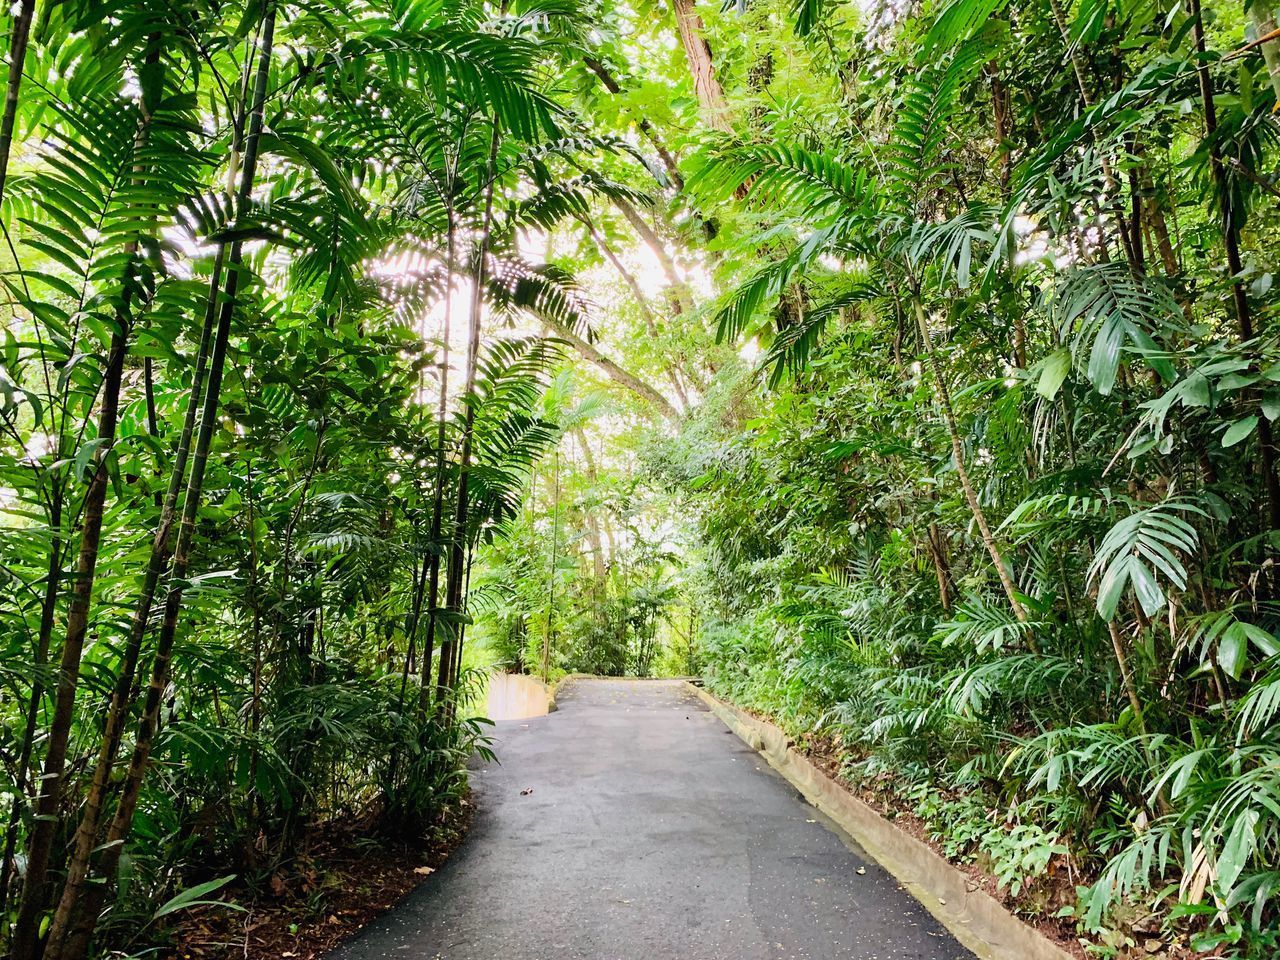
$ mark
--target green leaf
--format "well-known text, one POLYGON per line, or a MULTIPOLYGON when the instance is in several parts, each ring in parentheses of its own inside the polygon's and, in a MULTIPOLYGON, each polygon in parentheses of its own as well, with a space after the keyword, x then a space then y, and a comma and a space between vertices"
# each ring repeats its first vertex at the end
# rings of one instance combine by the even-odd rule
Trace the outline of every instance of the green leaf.
POLYGON ((1192 553, 1198 542, 1198 533, 1179 513, 1204 513, 1199 508, 1185 502, 1171 500, 1161 504, 1137 510, 1116 522, 1103 539, 1089 569, 1089 580, 1098 584, 1097 610, 1106 621, 1113 619, 1126 590, 1131 588, 1145 614, 1152 617, 1164 604, 1166 595, 1159 579, 1164 579, 1179 589, 1185 589, 1188 574, 1177 553, 1192 553))
POLYGON ((1261 402, 1261 409, 1264 416, 1270 421, 1274 421, 1280 417, 1280 390, 1275 389, 1271 389, 1264 392, 1261 402))
POLYGON ((1255 428, 1259 418, 1254 414, 1234 422, 1224 433, 1222 439, 1223 448, 1228 448, 1240 442, 1249 436, 1255 428))
POLYGON ((202 899, 207 895, 219 889, 235 879, 235 875, 229 875, 224 877, 208 881, 182 891, 157 909, 152 918, 154 920, 194 906, 213 905, 220 905, 232 910, 244 912, 244 908, 234 903, 226 901, 202 899))
POLYGON ((1243 673, 1248 661, 1247 653, 1248 637, 1244 630, 1240 629, 1242 625, 1237 621, 1227 628, 1219 640, 1217 651, 1218 666, 1234 679, 1239 679, 1243 673))
POLYGON ((1218 884, 1221 892, 1225 895, 1234 887, 1245 866, 1256 850, 1257 840, 1256 830, 1260 817, 1258 811, 1250 808, 1242 811, 1236 818, 1218 857, 1218 884))
POLYGON ((1254 624, 1241 621, 1239 626, 1246 634, 1251 642, 1261 653, 1263 657, 1271 657, 1280 654, 1280 641, 1270 632, 1254 624))
POLYGON ((1196 371, 1189 374, 1183 383, 1180 398, 1183 406, 1187 408, 1202 408, 1209 407, 1211 402, 1211 388, 1208 378, 1196 371))
POLYGON ((88 479, 87 471, 91 462, 96 462, 96 453, 102 448, 110 444, 110 439, 105 437, 90 440, 81 445, 74 459, 73 473, 82 482, 88 479))
POLYGON ((1235 390, 1239 390, 1249 386, 1256 382, 1260 377, 1256 374, 1244 374, 1232 372, 1221 378, 1218 382, 1218 388, 1224 391, 1235 390))
POLYGON ((1069 349, 1061 348, 1048 356, 1042 363, 1041 372, 1036 387, 1036 393, 1048 400, 1052 400, 1057 394, 1065 380, 1071 368, 1071 355, 1069 349))
POLYGON ((928 31, 921 46, 920 53, 921 63, 936 52, 936 48, 950 49, 971 36, 993 15, 1004 7, 1007 0, 953 0, 941 12, 928 31))

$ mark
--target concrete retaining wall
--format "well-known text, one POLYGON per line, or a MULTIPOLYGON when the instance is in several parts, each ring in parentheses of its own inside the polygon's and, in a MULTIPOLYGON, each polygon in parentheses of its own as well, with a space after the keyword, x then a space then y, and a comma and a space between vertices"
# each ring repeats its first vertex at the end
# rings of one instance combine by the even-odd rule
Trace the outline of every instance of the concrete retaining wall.
POLYGON ((889 822, 834 781, 794 748, 784 733, 774 725, 759 720, 691 684, 691 688, 725 724, 801 791, 807 800, 836 822, 850 837, 889 872, 966 947, 984 960, 1072 960, 1072 956, 1015 916, 985 892, 976 888, 973 879, 919 840, 889 822))
POLYGON ((547 715, 554 707, 554 698, 548 687, 535 677, 524 675, 495 672, 489 676, 486 715, 493 720, 515 720, 547 715))

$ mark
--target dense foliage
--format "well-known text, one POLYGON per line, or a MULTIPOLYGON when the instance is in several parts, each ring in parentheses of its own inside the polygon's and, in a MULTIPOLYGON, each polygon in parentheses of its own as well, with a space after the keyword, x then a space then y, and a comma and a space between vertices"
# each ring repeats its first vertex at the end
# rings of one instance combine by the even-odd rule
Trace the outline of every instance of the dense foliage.
POLYGON ((1280 880, 1280 694, 1274 563, 1280 504, 1271 421, 1280 414, 1272 250, 1276 231, 1274 25, 1265 9, 1095 2, 1072 5, 953 1, 872 25, 802 3, 795 26, 806 44, 772 32, 743 54, 745 116, 687 164, 690 204, 717 213, 721 272, 739 280, 715 309, 721 338, 758 337, 765 394, 722 376, 695 418, 655 461, 660 474, 690 490, 715 613, 700 638, 709 681, 717 691, 839 745, 850 778, 920 816, 950 854, 983 864, 1024 909, 1068 914, 1103 954, 1150 941, 1273 956, 1280 880))
POLYGON ((557 15, 463 4, 53 3, 15 4, 2 147, 5 319, 0 385, 2 552, 0 739, 3 850, 0 854, 0 947, 17 960, 67 958, 149 947, 176 911, 212 894, 233 875, 250 888, 281 889, 308 834, 338 820, 417 835, 465 790, 463 762, 486 738, 464 703, 476 686, 461 657, 470 555, 513 512, 530 465, 558 437, 558 426, 540 416, 541 397, 564 346, 538 334, 543 322, 586 333, 571 278, 526 256, 520 231, 562 215, 526 203, 553 158, 609 150, 542 89, 566 52, 539 40, 557 15))
POLYGON ((1280 415, 1272 249, 1276 228, 1275 25, 1265 5, 955 1, 867 11, 824 3, 673 6, 680 44, 633 45, 606 33, 604 65, 624 63, 642 79, 615 92, 653 156, 664 202, 650 223, 613 200, 579 216, 581 245, 562 256, 609 305, 611 343, 635 379, 668 387, 661 405, 601 363, 595 367, 660 422, 647 438, 626 425, 601 425, 612 479, 584 483, 583 503, 623 475, 651 494, 640 525, 681 562, 663 569, 681 588, 662 608, 669 642, 678 647, 689 609, 697 612, 694 655, 716 691, 773 716, 843 759, 848 777, 890 808, 914 813, 950 855, 990 870, 1020 910, 1060 916, 1100 954, 1185 947, 1270 957, 1276 948, 1280 800, 1275 556, 1280 507, 1272 423, 1280 415), (659 99, 655 77, 693 96, 659 99))
POLYGON ((841 760, 849 780, 891 809, 912 812, 949 855, 987 869, 1021 910, 1056 915, 1103 956, 1152 943, 1266 958, 1280 948, 1280 619, 1278 615, 1280 351, 1275 329, 1280 45, 1269 6, 1180 0, 941 0, 877 6, 803 0, 576 2, 175 3, 18 0, 7 16, 9 95, 0 131, 5 330, 0 382, 2 872, 0 910, 13 956, 72 959, 154 941, 164 918, 226 875, 269 886, 307 833, 341 817, 420 831, 464 788, 459 761, 485 738, 465 700, 480 663, 537 673, 703 673, 715 691, 775 718, 841 760))

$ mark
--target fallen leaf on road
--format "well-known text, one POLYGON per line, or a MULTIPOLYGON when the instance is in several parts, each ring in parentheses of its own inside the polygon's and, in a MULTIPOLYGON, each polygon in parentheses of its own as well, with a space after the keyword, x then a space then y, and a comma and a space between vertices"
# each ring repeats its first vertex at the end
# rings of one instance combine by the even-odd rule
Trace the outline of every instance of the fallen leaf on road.
POLYGON ((426 876, 434 872, 434 868, 429 866, 419 866, 414 869, 415 874, 426 876))
POLYGON ((520 794, 522 796, 527 796, 533 792, 533 788, 529 788, 521 789, 520 794))

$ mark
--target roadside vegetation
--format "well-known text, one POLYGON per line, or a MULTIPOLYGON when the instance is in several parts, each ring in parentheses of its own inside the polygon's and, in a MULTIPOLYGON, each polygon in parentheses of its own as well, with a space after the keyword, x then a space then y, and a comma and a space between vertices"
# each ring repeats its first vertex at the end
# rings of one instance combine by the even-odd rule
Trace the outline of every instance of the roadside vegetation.
POLYGON ((469 754, 487 749, 482 672, 702 675, 715 693, 778 721, 865 795, 995 882, 1014 907, 1098 956, 1275 956, 1280 947, 1280 475, 1276 461, 1280 36, 1265 0, 946 0, 878 5, 817 0, 433 2, 18 0, 7 12, 0 156, 4 336, 0 348, 0 946, 18 960, 147 954, 202 900, 267 898, 323 913, 309 850, 379 838, 416 843, 457 820, 469 754))
MULTIPOLYGON (((661 620, 669 671, 701 673, 716 693, 777 720, 839 768, 853 787, 998 883, 1011 904, 1030 917, 1059 917, 1059 931, 1097 955, 1276 955, 1280 828, 1276 532, 1280 522, 1273 425, 1280 414, 1273 277, 1276 222, 1275 25, 1265 5, 956 2, 885 9, 803 3, 699 7, 701 46, 684 34, 676 63, 619 42, 642 78, 693 71, 692 102, 665 108, 697 112, 697 138, 671 137, 681 164, 655 217, 662 250, 615 204, 599 204, 567 263, 608 291, 620 363, 667 389, 676 417, 632 391, 615 403, 660 422, 646 435, 604 418, 593 460, 565 446, 573 478, 560 477, 557 576, 566 576, 566 529, 583 560, 560 596, 564 669, 600 669, 574 652, 607 608, 591 595, 609 582, 591 571, 593 524, 630 530, 626 544, 656 541, 645 586, 675 580, 661 620), (594 240, 614 234, 656 281, 640 291, 594 240)), ((546 576, 552 515, 545 482, 532 506, 546 576)), ((631 91, 639 119, 669 120, 649 81, 631 91)))
POLYGON ((518 249, 519 230, 556 216, 510 200, 538 192, 550 157, 606 150, 542 89, 561 52, 540 42, 547 18, 465 4, 17 3, 6 25, 12 56, 0 149, 3 194, 5 319, 1 375, 0 692, 0 952, 19 960, 150 954, 187 909, 225 895, 296 898, 299 921, 328 909, 309 861, 335 838, 424 838, 448 822, 465 793, 464 761, 488 741, 469 704, 478 679, 463 663, 465 589, 473 547, 511 513, 530 463, 556 440, 557 427, 539 416, 540 397, 561 351, 530 318, 580 325, 560 274, 518 249))

